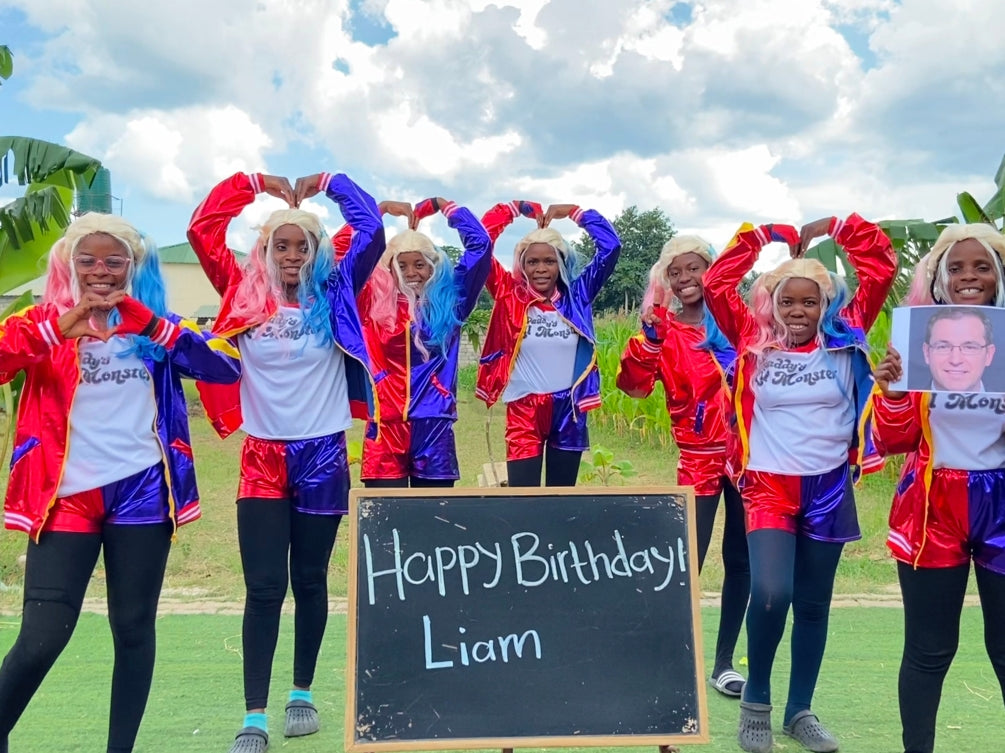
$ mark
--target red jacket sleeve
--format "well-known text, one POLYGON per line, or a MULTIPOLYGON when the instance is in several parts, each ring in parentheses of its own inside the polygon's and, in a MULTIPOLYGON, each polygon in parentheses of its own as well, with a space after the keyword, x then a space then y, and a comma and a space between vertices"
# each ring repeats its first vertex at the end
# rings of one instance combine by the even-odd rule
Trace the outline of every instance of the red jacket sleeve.
POLYGON ((761 249, 769 240, 760 229, 744 223, 725 250, 713 263, 703 277, 705 303, 720 329, 737 350, 742 343, 753 338, 758 330, 752 313, 738 292, 738 284, 752 270, 761 249))
POLYGON ((652 393, 658 375, 661 344, 651 341, 643 334, 639 333, 629 339, 621 358, 616 378, 616 385, 623 392, 634 399, 644 399, 652 393))
MULTIPOLYGON (((527 217, 538 217, 544 213, 540 203, 518 200, 510 202, 503 202, 495 205, 484 214, 481 221, 493 245, 506 228, 512 223, 514 219, 522 214, 527 217)), ((512 276, 493 254, 490 272, 486 281, 486 288, 494 300, 514 285, 512 276)))
POLYGON ((872 327, 888 296, 897 272, 897 259, 889 239, 878 226, 853 213, 844 222, 835 219, 831 226, 830 233, 835 242, 842 246, 855 270, 858 281, 858 287, 852 300, 844 310, 843 315, 866 332, 872 327))
POLYGON ((10 382, 19 371, 49 358, 52 348, 65 342, 58 326, 58 317, 54 308, 36 306, 32 306, 8 317, 0 325, 0 383, 10 382))
POLYGON ((237 173, 216 186, 194 212, 189 224, 187 235, 189 241, 212 285, 221 296, 226 289, 240 282, 243 273, 232 252, 226 245, 226 233, 230 223, 262 190, 262 174, 251 174, 237 173))
POLYGON ((873 396, 873 439, 879 453, 884 456, 909 453, 919 449, 923 436, 921 409, 921 403, 926 393, 913 392, 900 399, 889 399, 877 391, 873 396))

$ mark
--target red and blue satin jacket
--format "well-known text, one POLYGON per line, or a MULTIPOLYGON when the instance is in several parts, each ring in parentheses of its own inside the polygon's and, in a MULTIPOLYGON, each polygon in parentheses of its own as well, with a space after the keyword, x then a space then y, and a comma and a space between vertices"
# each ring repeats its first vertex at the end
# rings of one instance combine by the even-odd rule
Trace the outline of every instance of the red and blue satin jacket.
MULTIPOLYGON (((37 542, 61 484, 68 448, 70 410, 81 378, 77 339, 64 340, 58 326, 59 312, 51 303, 32 306, 0 323, 0 383, 11 382, 22 369, 26 376, 19 404, 4 517, 5 528, 25 531, 37 542)), ((170 514, 176 528, 201 516, 190 438, 187 407, 180 378, 184 377, 220 383, 236 383, 241 373, 239 355, 227 340, 205 333, 194 323, 168 313, 155 341, 166 348, 165 360, 142 359, 152 378, 156 411, 156 432, 167 472, 170 514)), ((114 431, 114 417, 109 417, 108 431, 114 431)))
POLYGON ((728 422, 730 393, 729 388, 736 355, 732 347, 716 353, 700 346, 705 340, 704 329, 679 322, 669 309, 657 308, 663 318, 661 329, 662 342, 657 341, 657 332, 647 324, 643 331, 629 339, 621 359, 616 381, 618 388, 633 398, 644 399, 652 393, 656 380, 663 384, 675 442, 682 451, 708 455, 725 454, 730 444, 728 422))
MULTIPOLYGON (((356 297, 383 253, 385 242, 383 226, 375 201, 345 175, 322 173, 319 183, 320 190, 337 203, 346 221, 355 231, 349 252, 334 268, 326 283, 335 343, 346 355, 345 370, 352 416, 363 419, 376 412, 369 360, 364 341, 356 297)), ((263 311, 250 316, 238 316, 233 312, 234 298, 245 272, 225 243, 228 225, 263 189, 261 174, 238 173, 216 186, 195 211, 189 225, 188 239, 210 281, 222 297, 220 311, 213 328, 214 333, 231 338, 265 322, 276 313, 276 303, 270 299, 263 311)), ((228 436, 243 425, 239 384, 220 385, 198 382, 199 392, 211 423, 221 438, 228 436)))
MULTIPOLYGON (((413 418, 436 418, 457 420, 456 400, 461 329, 457 326, 443 350, 430 343, 428 332, 424 329, 418 334, 430 354, 427 359, 414 343, 416 322, 409 321, 407 301, 404 296, 399 296, 397 324, 391 331, 372 320, 364 302, 360 305, 364 328, 364 333, 377 387, 377 401, 380 407, 380 421, 406 421, 413 418)), ((448 219, 448 224, 459 232, 464 251, 454 268, 453 282, 457 295, 455 313, 459 322, 465 321, 476 305, 490 268, 492 243, 484 228, 469 210, 451 202, 440 209, 448 219)), ((426 200, 415 207, 415 214, 421 219, 434 212, 432 201, 426 200)))
POLYGON ((906 454, 890 512, 887 546, 898 560, 916 564, 928 540, 928 520, 931 503, 931 489, 934 472, 933 441, 930 423, 931 392, 911 392, 902 398, 890 399, 877 390, 875 396, 875 415, 873 434, 877 448, 883 455, 906 454))
MULTIPOLYGON (((879 227, 854 213, 843 222, 834 218, 828 233, 845 251, 858 279, 857 291, 839 315, 852 329, 853 339, 846 342, 831 337, 823 346, 829 349, 852 348, 852 372, 855 391, 857 432, 850 439, 849 461, 856 481, 862 472, 872 472, 882 467, 882 459, 873 446, 871 428, 873 377, 865 340, 866 334, 881 310, 896 275, 897 261, 889 240, 879 227)), ((740 445, 740 470, 745 469, 749 456, 749 441, 755 396, 750 386, 758 366, 758 355, 749 349, 758 335, 758 324, 736 288, 745 275, 751 271, 761 249, 771 240, 762 229, 746 224, 738 232, 728 247, 713 263, 703 277, 705 303, 719 327, 739 353, 735 377, 732 410, 740 445)))
MULTIPOLYGON (((496 403, 506 388, 524 336, 529 308, 534 305, 551 305, 579 336, 574 365, 572 400, 577 411, 584 412, 598 408, 601 404, 599 371, 597 367, 592 302, 614 270, 621 250, 621 242, 613 226, 595 210, 583 210, 577 207, 569 216, 591 236, 596 246, 596 255, 568 288, 560 281, 555 298, 548 302, 523 281, 518 281, 494 256, 486 286, 495 301, 480 357, 475 394, 490 407, 496 403)), ((541 212, 540 205, 524 201, 497 204, 483 216, 482 221, 493 242, 518 215, 534 217, 541 212)))

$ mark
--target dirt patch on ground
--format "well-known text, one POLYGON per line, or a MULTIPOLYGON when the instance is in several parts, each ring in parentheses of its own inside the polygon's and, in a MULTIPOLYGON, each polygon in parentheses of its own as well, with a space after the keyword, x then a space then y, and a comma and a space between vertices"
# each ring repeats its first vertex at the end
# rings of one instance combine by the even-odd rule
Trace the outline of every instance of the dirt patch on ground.
MULTIPOLYGON (((216 598, 184 589, 173 590, 165 589, 159 603, 159 615, 242 615, 244 603, 216 598)), ((852 607, 901 608, 902 603, 898 593, 882 593, 840 594, 834 596, 832 606, 839 608, 852 607)), ((88 613, 107 614, 104 598, 87 598, 83 605, 83 611, 88 613)), ((347 614, 347 598, 330 598, 329 614, 347 614)), ((701 602, 702 607, 719 607, 719 593, 707 592, 702 595, 701 602)), ((1 615, 19 615, 20 609, 8 605, 0 610, 1 615)), ((979 602, 977 595, 968 595, 965 601, 965 606, 977 606, 979 602)), ((287 599, 284 605, 283 614, 293 614, 293 599, 287 599)))

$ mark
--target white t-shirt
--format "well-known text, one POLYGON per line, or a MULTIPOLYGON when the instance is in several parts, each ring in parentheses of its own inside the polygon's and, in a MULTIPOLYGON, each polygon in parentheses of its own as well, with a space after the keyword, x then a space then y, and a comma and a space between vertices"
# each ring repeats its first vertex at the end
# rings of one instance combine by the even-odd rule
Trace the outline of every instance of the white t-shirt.
POLYGON ((298 306, 282 306, 272 318, 238 337, 243 371, 240 388, 244 432, 261 439, 292 440, 318 437, 343 431, 352 426, 345 371, 344 353, 335 344, 321 345, 315 334, 306 332, 302 312, 298 306))
POLYGON ((155 430, 156 406, 151 374, 137 356, 120 357, 116 355, 129 348, 128 339, 114 336, 108 342, 89 339, 79 342, 80 381, 75 394, 69 416, 68 451, 57 496, 62 497, 98 488, 134 475, 162 461, 162 449, 155 430))
POLYGON ((508 384, 502 396, 502 402, 509 403, 530 394, 549 394, 570 388, 574 382, 575 358, 580 335, 554 310, 545 310, 535 306, 528 308, 526 329, 508 384))
POLYGON ((932 435, 932 445, 933 467, 973 471, 1005 468, 1005 395, 968 393, 934 392, 931 396, 929 421, 932 435))
POLYGON ((750 448, 749 469, 791 475, 814 475, 834 469, 846 462, 855 430, 855 406, 850 352, 846 350, 831 351, 817 348, 809 352, 777 351, 768 354, 756 373, 751 386, 755 399, 749 444, 750 448))

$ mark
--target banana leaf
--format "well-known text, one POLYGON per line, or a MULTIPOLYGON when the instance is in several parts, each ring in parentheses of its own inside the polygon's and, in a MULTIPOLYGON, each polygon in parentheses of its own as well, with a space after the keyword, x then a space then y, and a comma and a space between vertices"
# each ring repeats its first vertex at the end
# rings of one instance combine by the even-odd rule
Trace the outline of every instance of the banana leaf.
MULTIPOLYGON (((16 421, 17 408, 24 381, 24 376, 23 372, 17 375, 14 380, 0 386, 0 406, 3 412, 0 427, 0 461, 5 461, 16 421)), ((4 320, 12 314, 33 304, 34 300, 30 291, 26 291, 6 307, 0 315, 0 320, 4 320)))
POLYGON ((13 72, 13 57, 9 47, 4 45, 0 47, 0 79, 6 80, 10 78, 13 72))
POLYGON ((6 136, 0 138, 0 155, 13 153, 12 171, 19 184, 45 183, 73 189, 80 185, 90 186, 102 164, 98 160, 64 146, 41 140, 24 137, 6 136))

